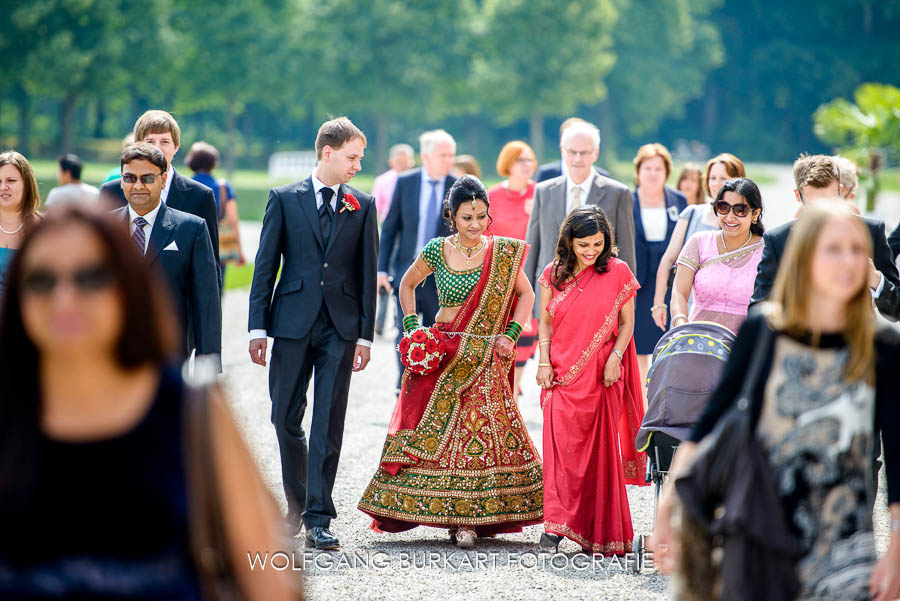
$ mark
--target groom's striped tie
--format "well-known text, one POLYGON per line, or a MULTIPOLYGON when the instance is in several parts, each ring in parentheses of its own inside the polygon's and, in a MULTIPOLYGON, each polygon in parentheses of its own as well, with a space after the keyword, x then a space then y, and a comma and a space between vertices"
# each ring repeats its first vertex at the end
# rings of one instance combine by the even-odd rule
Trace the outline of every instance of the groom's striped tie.
POLYGON ((135 228, 132 234, 132 238, 140 253, 143 255, 146 249, 146 238, 143 227, 149 224, 143 217, 137 216, 133 221, 135 228))

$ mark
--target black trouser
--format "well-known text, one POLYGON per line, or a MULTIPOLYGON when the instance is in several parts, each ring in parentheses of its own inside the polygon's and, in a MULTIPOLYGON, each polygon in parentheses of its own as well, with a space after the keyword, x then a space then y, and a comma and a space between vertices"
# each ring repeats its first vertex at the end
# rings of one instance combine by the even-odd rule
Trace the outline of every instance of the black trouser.
MULTIPOLYGON (((417 287, 415 292, 416 308, 417 313, 421 315, 421 322, 424 327, 431 327, 435 322, 435 318, 439 308, 436 285, 433 276, 429 275, 426 279, 424 284, 417 287)), ((403 320, 404 314, 403 309, 399 301, 399 281, 394 290, 397 297, 397 324, 398 332, 395 344, 399 345, 403 335, 403 320)), ((397 356, 398 372, 397 389, 399 389, 402 376, 405 369, 400 361, 399 350, 397 356)))
POLYGON ((323 306, 308 336, 302 339, 274 338, 269 376, 269 385, 272 402, 272 421, 275 426, 281 456, 283 485, 289 508, 289 515, 300 515, 307 528, 318 526, 327 527, 336 514, 332 494, 341 447, 355 344, 340 337, 323 306), (307 391, 313 371, 315 371, 313 412, 308 451, 302 421, 307 405, 307 391))
POLYGON ((383 288, 379 288, 376 315, 376 320, 375 327, 376 333, 381 334, 383 331, 392 300, 392 293, 387 291, 383 288))

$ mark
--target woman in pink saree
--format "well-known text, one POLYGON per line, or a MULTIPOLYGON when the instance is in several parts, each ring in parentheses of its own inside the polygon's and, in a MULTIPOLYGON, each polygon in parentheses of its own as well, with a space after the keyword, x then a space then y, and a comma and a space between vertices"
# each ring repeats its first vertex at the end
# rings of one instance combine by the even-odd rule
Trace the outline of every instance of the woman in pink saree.
POLYGON ((608 220, 601 209, 591 205, 572 210, 561 228, 556 259, 538 280, 541 286, 540 359, 537 381, 542 388, 544 480, 544 533, 539 544, 554 551, 563 537, 570 538, 589 553, 620 555, 631 551, 633 531, 625 484, 644 485, 645 455, 636 451, 633 442, 643 417, 642 391, 633 338, 635 293, 639 287, 627 264, 614 257, 614 241, 608 220))
POLYGON ((748 178, 735 178, 727 181, 720 190, 713 205, 720 222, 721 230, 699 232, 689 239, 678 258, 671 302, 671 321, 673 328, 688 321, 708 321, 718 323, 736 333, 747 315, 759 263, 762 257, 764 229, 761 220, 763 208, 761 194, 755 183, 748 178), (687 300, 692 294, 693 302, 688 316, 687 300))

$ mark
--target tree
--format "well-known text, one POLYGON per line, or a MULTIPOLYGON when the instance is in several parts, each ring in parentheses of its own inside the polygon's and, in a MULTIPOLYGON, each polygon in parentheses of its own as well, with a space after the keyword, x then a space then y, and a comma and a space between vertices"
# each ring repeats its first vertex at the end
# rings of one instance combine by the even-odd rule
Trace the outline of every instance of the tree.
POLYGON ((704 94, 707 74, 723 62, 724 57, 718 29, 709 15, 720 0, 649 0, 644 2, 620 2, 620 16, 613 33, 616 63, 608 78, 609 95, 602 108, 604 138, 613 142, 605 144, 607 157, 614 148, 618 130, 633 139, 655 134, 663 118, 683 118, 685 103, 704 94))
POLYGON ((878 173, 886 154, 900 152, 900 88, 884 84, 869 83, 858 87, 854 93, 854 103, 840 97, 820 106, 813 115, 815 134, 824 142, 838 148, 840 153, 856 160, 867 168, 869 177, 866 206, 868 211, 874 210, 878 187, 878 173))
POLYGON ((235 166, 237 150, 237 120, 244 112, 248 104, 254 101, 277 110, 283 108, 282 102, 290 97, 302 106, 305 94, 311 93, 303 87, 293 84, 285 76, 285 64, 292 59, 290 40, 303 34, 303 29, 294 28, 302 23, 282 0, 245 0, 241 2, 207 3, 177 0, 172 18, 172 26, 176 34, 174 72, 178 75, 173 82, 177 111, 187 114, 214 110, 223 116, 221 124, 225 133, 224 164, 230 175, 235 166))
POLYGON ((313 72, 304 74, 304 79, 315 87, 318 105, 332 114, 343 113, 366 116, 374 125, 375 164, 381 169, 385 166, 392 124, 399 122, 415 123, 417 128, 434 123, 445 116, 465 110, 461 105, 448 101, 465 81, 467 74, 469 40, 468 25, 473 8, 468 0, 459 3, 428 0, 409 2, 402 0, 373 0, 361 3, 354 0, 336 0, 326 3, 316 3, 311 10, 316 24, 310 42, 316 53, 313 72))
POLYGON ((57 144, 60 152, 68 152, 74 149, 74 116, 77 105, 85 97, 111 95, 132 78, 139 79, 147 74, 141 68, 152 61, 161 29, 160 15, 164 6, 163 0, 148 0, 139 4, 123 0, 32 0, 13 9, 10 18, 24 43, 19 51, 19 68, 15 74, 15 82, 25 93, 26 97, 48 96, 59 100, 59 135, 57 144))
POLYGON ((486 109, 501 126, 526 118, 529 122, 531 142, 538 157, 542 157, 544 118, 548 116, 569 116, 581 105, 591 105, 603 99, 607 91, 604 80, 616 61, 611 49, 613 39, 611 33, 616 24, 617 12, 611 0, 485 0, 477 23, 476 40, 479 53, 473 59, 472 89, 486 109))

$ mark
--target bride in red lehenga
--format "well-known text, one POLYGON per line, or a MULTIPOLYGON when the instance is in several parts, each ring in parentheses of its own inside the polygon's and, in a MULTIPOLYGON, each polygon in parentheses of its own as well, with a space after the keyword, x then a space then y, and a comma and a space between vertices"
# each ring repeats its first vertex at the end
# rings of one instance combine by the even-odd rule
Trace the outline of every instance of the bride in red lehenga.
POLYGON ((639 287, 627 264, 613 256, 614 244, 611 228, 601 208, 586 205, 571 212, 561 228, 556 261, 547 267, 539 280, 541 286, 540 359, 537 382, 542 387, 545 533, 541 536, 541 547, 555 550, 563 536, 579 543, 585 552, 621 555, 631 551, 633 531, 625 484, 644 485, 645 456, 637 451, 633 442, 643 416, 642 392, 633 339, 635 293, 639 287))

